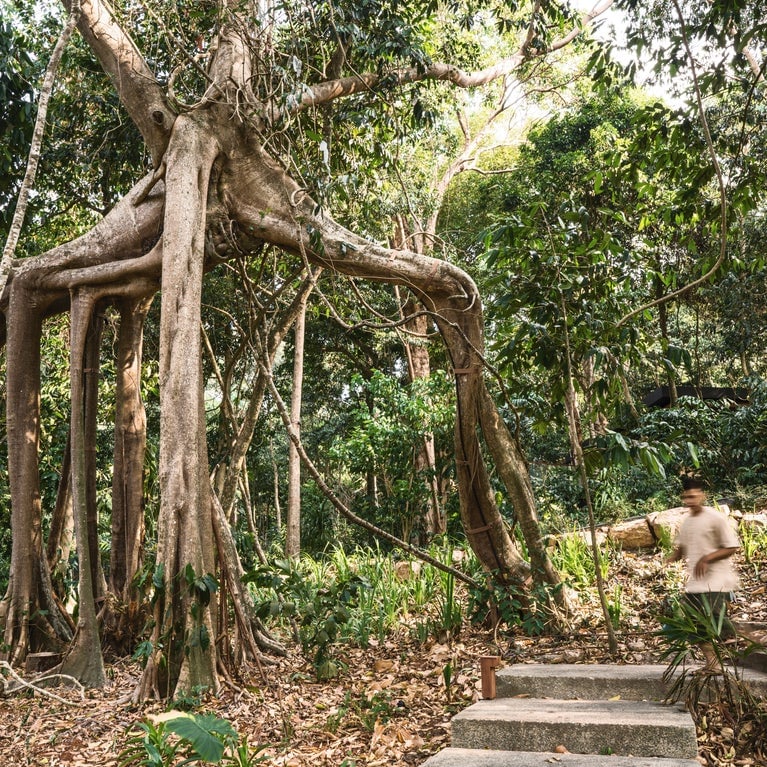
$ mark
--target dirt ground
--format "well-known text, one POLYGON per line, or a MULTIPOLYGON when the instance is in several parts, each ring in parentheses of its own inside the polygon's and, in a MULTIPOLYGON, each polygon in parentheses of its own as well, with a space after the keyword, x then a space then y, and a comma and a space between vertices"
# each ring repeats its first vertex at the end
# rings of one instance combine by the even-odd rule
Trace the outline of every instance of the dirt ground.
MULTIPOLYGON (((576 622, 568 636, 530 638, 519 632, 494 632, 466 624, 454 642, 418 644, 406 628, 396 637, 365 649, 344 648, 342 658, 348 668, 336 681, 316 683, 310 665, 296 652, 263 669, 244 669, 238 685, 226 684, 218 697, 204 699, 199 709, 227 719, 252 747, 262 746, 263 764, 276 767, 354 767, 369 766, 412 767, 449 744, 449 724, 452 714, 480 698, 479 656, 499 653, 505 664, 525 662, 640 663, 658 662, 661 656, 656 613, 667 588, 660 555, 622 553, 609 574, 608 589, 620 604, 619 654, 610 658, 596 594, 581 594, 576 598, 576 622)), ((5 674, 5 693, 0 699, 0 763, 1 767, 119 766, 130 728, 147 715, 163 712, 166 707, 158 703, 137 707, 127 702, 141 672, 136 662, 122 661, 109 665, 109 685, 103 690, 84 692, 62 688, 48 689, 60 699, 37 693, 8 691, 15 683, 5 674)), ((705 712, 706 730, 699 733, 701 763, 708 765, 767 765, 767 760, 750 746, 745 735, 756 725, 731 721, 727 711, 709 707, 705 712)), ((764 566, 739 564, 743 587, 733 608, 733 618, 767 623, 767 552, 764 566)), ((760 712, 767 723, 767 706, 760 712)))

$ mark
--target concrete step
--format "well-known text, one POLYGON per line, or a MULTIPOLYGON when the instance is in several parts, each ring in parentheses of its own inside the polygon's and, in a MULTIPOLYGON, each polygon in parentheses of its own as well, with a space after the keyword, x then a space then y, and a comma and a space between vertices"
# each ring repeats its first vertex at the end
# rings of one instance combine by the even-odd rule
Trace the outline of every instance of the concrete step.
POLYGON ((452 746, 459 748, 538 752, 551 752, 561 745, 571 752, 582 754, 615 754, 625 756, 649 756, 691 759, 697 756, 696 730, 690 715, 679 705, 671 706, 652 701, 600 700, 572 700, 525 698, 498 698, 479 702, 458 713, 452 720, 452 746))
POLYGON ((692 760, 673 758, 585 755, 579 754, 561 754, 548 752, 496 751, 456 748, 446 748, 423 763, 423 767, 551 767, 555 765, 561 767, 701 767, 696 758, 692 760))
MULTIPOLYGON (((496 697, 515 697, 523 695, 528 697, 592 700, 609 699, 618 696, 624 700, 664 700, 669 689, 662 679, 666 666, 657 664, 637 665, 607 664, 603 665, 565 664, 513 664, 500 668, 496 673, 496 697)), ((756 695, 767 697, 767 662, 764 668, 759 668, 759 663, 762 659, 755 652, 752 668, 738 668, 731 671, 744 681, 751 692, 756 695)))
POLYGON ((618 696, 624 700, 664 700, 667 690, 662 678, 666 666, 658 665, 628 665, 540 664, 515 664, 501 667, 496 673, 496 697, 513 697, 524 695, 535 698, 547 698, 595 700, 606 700, 618 696))
MULTIPOLYGON (((762 673, 767 679, 767 652, 759 650, 757 651, 753 651, 741 657, 739 661, 745 669, 748 669, 762 673)), ((765 695, 765 691, 760 694, 765 695)))

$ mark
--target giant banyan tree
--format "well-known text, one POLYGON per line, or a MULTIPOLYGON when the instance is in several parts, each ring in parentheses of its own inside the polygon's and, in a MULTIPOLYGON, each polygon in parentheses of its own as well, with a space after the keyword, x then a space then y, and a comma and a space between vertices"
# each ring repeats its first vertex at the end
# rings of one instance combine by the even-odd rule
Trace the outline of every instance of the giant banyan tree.
POLYGON ((303 113, 351 96, 358 98, 431 80, 457 88, 477 87, 511 75, 521 64, 573 39, 582 27, 577 19, 567 38, 544 45, 540 33, 546 17, 535 3, 515 54, 486 70, 468 73, 443 62, 388 67, 372 72, 357 71, 345 37, 328 30, 335 61, 295 93, 279 87, 275 50, 285 12, 260 3, 220 3, 216 35, 195 62, 206 83, 195 104, 181 107, 170 95, 170 79, 154 73, 111 7, 101 0, 64 3, 144 139, 154 167, 87 233, 37 256, 13 261, 2 293, 0 334, 7 356, 7 425, 13 537, 11 582, 0 608, 0 628, 10 661, 20 663, 30 651, 67 647, 63 669, 92 685, 104 679, 99 640, 100 621, 117 622, 133 606, 130 585, 137 568, 142 536, 142 470, 146 438, 145 418, 139 393, 144 319, 155 295, 160 294, 160 502, 151 651, 137 697, 166 696, 199 684, 214 688, 227 656, 223 647, 235 634, 244 654, 256 655, 270 644, 250 615, 231 534, 210 481, 205 435, 201 341, 201 292, 205 273, 223 258, 246 259, 266 242, 323 270, 407 288, 421 304, 442 335, 454 376, 456 393, 455 460, 462 518, 468 540, 484 566, 522 590, 530 579, 557 582, 541 544, 527 469, 518 444, 499 416, 483 377, 483 307, 475 284, 465 272, 444 260, 380 246, 340 225, 291 174, 272 137, 300 120, 303 113), (57 509, 69 501, 74 512, 79 568, 79 608, 76 625, 53 593, 43 534, 38 455, 40 436, 40 348, 44 320, 63 311, 70 314, 71 425, 57 509), (97 390, 93 382, 98 365, 102 315, 105 306, 114 307, 120 318, 115 413, 112 549, 109 583, 103 583, 96 567, 93 439, 97 390), (518 553, 497 508, 483 456, 481 437, 506 485, 531 554, 530 565, 518 553), (213 576, 224 585, 236 619, 222 643, 221 610, 213 576))

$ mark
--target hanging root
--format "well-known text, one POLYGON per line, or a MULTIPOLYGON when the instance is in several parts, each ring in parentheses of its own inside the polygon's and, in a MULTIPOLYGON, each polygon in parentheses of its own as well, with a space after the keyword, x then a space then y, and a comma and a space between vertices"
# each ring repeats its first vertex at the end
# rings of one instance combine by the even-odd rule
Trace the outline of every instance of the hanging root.
POLYGON ((71 676, 59 673, 53 673, 45 674, 35 678, 33 682, 26 680, 16 673, 7 661, 0 661, 0 668, 16 682, 15 687, 4 680, 0 680, 2 684, 2 696, 6 697, 23 689, 33 691, 67 705, 80 706, 85 703, 85 689, 78 680, 71 676), (52 679, 58 679, 66 682, 79 691, 81 701, 71 701, 47 690, 39 685, 42 683, 52 679))

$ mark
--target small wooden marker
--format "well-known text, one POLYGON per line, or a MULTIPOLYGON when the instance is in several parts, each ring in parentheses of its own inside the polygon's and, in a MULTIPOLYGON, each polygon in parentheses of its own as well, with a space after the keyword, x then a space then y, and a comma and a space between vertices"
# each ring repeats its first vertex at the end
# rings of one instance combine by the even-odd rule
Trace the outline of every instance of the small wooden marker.
POLYGON ((480 661, 482 697, 489 700, 496 698, 496 677, 495 670, 501 666, 501 660, 499 656, 481 656, 480 661))
POLYGON ((52 669, 62 661, 62 654, 51 652, 40 652, 38 653, 30 653, 26 656, 25 665, 25 673, 28 674, 38 673, 52 669))

